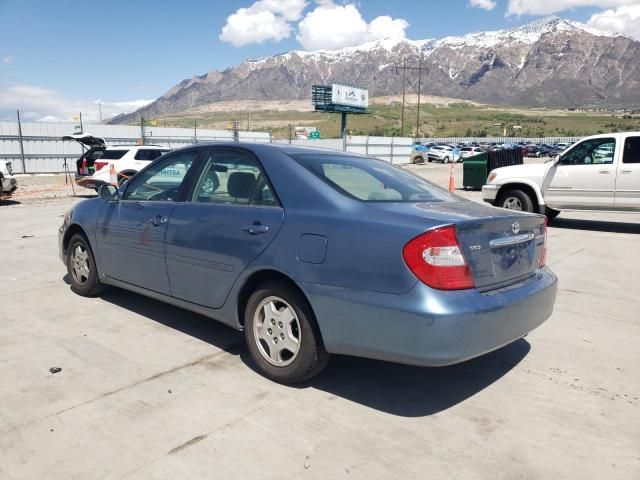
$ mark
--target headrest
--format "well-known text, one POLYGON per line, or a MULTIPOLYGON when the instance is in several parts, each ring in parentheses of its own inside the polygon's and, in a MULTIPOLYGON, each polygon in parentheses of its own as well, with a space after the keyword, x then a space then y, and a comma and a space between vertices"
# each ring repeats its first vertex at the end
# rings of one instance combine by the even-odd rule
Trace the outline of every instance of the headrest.
POLYGON ((228 194, 234 198, 249 199, 253 190, 256 178, 253 173, 245 172, 234 172, 229 175, 227 186, 228 194))

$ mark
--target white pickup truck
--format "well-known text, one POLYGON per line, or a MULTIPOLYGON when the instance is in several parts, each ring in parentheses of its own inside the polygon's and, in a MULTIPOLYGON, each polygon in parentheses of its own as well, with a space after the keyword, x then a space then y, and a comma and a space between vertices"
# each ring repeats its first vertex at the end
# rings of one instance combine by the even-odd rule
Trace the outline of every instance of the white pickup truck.
POLYGON ((550 218, 554 218, 563 210, 640 211, 640 131, 597 135, 584 138, 566 150, 557 157, 543 164, 528 164, 498 168, 490 172, 486 183, 482 189, 483 200, 499 207, 546 214, 550 218))

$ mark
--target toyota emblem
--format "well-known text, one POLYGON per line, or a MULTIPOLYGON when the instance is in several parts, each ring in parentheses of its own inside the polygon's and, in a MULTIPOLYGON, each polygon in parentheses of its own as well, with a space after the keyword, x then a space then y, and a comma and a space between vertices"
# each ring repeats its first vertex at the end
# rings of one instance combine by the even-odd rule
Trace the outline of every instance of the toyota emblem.
POLYGON ((511 228, 514 235, 519 233, 520 229, 520 225, 518 221, 516 221, 512 224, 511 228))

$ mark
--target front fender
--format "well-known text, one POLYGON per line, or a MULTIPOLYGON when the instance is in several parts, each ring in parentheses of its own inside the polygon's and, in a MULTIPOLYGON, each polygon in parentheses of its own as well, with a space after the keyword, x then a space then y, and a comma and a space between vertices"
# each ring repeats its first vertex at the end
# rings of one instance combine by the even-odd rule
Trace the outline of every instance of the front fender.
POLYGON ((540 187, 537 183, 529 179, 523 178, 510 178, 507 182, 501 183, 499 188, 498 195, 507 188, 521 184, 529 186, 534 192, 537 199, 538 205, 543 206, 545 205, 545 201, 540 187))

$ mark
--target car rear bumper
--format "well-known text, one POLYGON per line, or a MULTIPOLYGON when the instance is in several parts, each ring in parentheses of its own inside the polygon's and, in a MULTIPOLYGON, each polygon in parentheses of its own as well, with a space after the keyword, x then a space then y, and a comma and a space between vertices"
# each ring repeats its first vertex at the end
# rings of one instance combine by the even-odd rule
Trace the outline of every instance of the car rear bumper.
POLYGON ((419 282, 408 294, 398 295, 361 291, 311 284, 301 284, 316 314, 326 348, 330 352, 424 366, 441 366, 458 363, 487 353, 519 339, 543 323, 552 313, 557 291, 557 278, 550 270, 543 268, 524 282, 492 292, 480 293, 476 289, 446 292, 433 290, 419 282))
POLYGON ((482 186, 482 197, 484 201, 489 203, 494 204, 496 200, 497 194, 500 188, 500 185, 490 184, 486 184, 482 186))

